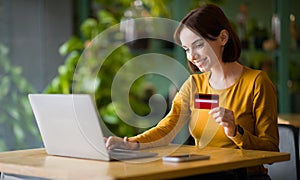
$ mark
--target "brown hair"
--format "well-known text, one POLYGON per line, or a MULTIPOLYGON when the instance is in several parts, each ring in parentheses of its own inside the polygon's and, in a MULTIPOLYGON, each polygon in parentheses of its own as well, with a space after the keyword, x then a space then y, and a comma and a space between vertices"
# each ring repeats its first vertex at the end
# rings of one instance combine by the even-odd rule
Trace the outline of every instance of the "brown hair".
MULTIPOLYGON (((180 37, 180 33, 184 26, 205 38, 211 40, 216 40, 216 38, 220 33, 224 29, 228 31, 229 36, 228 41, 224 47, 224 51, 222 56, 223 62, 231 62, 238 61, 241 53, 241 46, 240 41, 236 33, 231 26, 229 21, 223 12, 217 5, 207 4, 194 10, 193 10, 182 19, 174 34, 174 38, 176 43, 181 44, 180 37)), ((198 68, 190 62, 188 60, 188 65, 192 72, 199 72, 198 68)))

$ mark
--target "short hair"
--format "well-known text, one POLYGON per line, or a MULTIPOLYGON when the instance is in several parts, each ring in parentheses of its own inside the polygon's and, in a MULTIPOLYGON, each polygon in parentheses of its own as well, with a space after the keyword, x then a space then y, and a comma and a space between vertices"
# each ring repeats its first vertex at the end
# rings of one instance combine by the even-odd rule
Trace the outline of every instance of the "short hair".
MULTIPOLYGON (((228 31, 229 37, 227 42, 224 48, 224 51, 222 56, 223 62, 231 62, 238 61, 241 53, 241 42, 236 33, 233 29, 229 21, 222 10, 218 6, 211 4, 208 4, 193 10, 184 17, 181 21, 174 34, 174 39, 176 43, 181 44, 180 37, 180 33, 185 26, 195 33, 200 35, 206 39, 212 40, 216 40, 216 38, 220 33, 224 29, 228 31)), ((193 72, 199 72, 199 69, 195 65, 188 61, 189 68, 193 72)))

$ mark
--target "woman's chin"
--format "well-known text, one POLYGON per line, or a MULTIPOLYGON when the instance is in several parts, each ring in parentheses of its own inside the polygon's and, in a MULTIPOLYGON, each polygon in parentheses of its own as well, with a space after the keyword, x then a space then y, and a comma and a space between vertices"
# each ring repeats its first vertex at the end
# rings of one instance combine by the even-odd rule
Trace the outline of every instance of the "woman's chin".
POLYGON ((203 68, 198 68, 200 72, 205 73, 207 71, 203 68))

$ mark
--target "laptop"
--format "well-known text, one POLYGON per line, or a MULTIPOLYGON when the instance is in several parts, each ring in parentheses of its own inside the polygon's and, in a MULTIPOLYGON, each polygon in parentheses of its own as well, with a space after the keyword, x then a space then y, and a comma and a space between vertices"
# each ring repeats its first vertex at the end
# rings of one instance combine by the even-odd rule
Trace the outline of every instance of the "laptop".
POLYGON ((158 154, 153 152, 136 151, 117 149, 109 151, 105 147, 104 137, 94 102, 91 96, 87 94, 29 94, 28 96, 42 139, 46 152, 51 155, 90 159, 107 161, 116 160, 126 160, 140 158, 146 158, 155 156, 158 154))

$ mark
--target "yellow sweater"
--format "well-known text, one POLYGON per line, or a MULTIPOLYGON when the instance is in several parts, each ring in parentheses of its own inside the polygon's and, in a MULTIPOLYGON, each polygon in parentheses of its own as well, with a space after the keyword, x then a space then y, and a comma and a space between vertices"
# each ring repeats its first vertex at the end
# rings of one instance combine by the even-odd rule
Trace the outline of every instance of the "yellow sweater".
POLYGON ((191 135, 194 137, 196 146, 202 147, 209 146, 258 150, 279 151, 278 145, 279 141, 277 122, 277 97, 275 88, 265 72, 244 67, 241 77, 231 86, 223 90, 215 90, 210 87, 209 82, 209 73, 194 74, 189 77, 183 85, 173 100, 173 104, 171 110, 166 117, 161 120, 157 126, 133 138, 140 142, 141 148, 165 145, 171 142, 172 140, 183 126, 188 122, 191 135), (195 93, 208 93, 219 94, 220 98, 220 106, 230 109, 234 112, 235 120, 244 130, 244 135, 238 133, 235 137, 231 139, 226 136, 224 132, 223 127, 218 125, 213 118, 208 115, 208 110, 200 110, 194 108, 194 97, 195 93))

